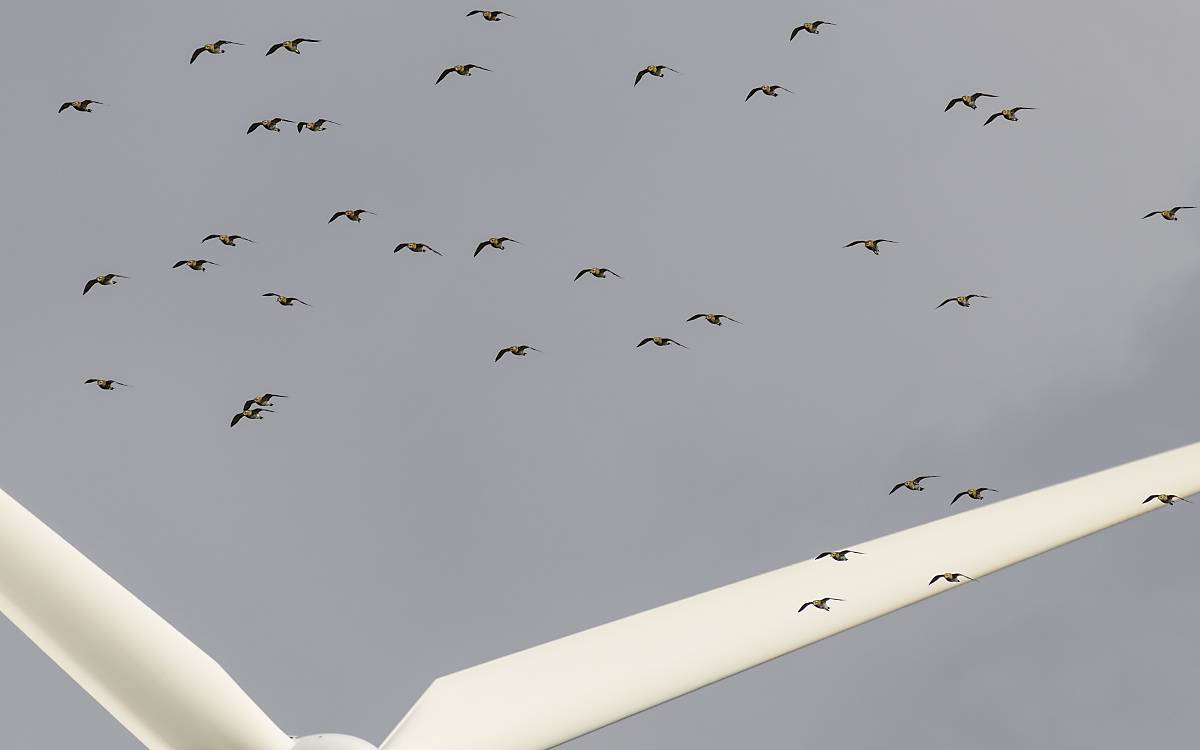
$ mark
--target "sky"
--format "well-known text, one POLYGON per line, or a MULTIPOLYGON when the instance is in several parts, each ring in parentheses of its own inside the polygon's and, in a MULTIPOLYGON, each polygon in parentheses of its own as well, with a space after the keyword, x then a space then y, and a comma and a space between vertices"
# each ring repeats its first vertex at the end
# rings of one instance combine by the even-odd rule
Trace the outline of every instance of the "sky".
MULTIPOLYGON (((21 3, 7 11, 1 192, 5 210, 0 485, 212 656, 287 733, 344 732, 380 742, 434 678, 529 646, 968 507, 948 500, 966 486, 997 487, 1000 499, 1197 440, 1200 209, 1173 222, 1140 218, 1150 210, 1200 203, 1200 100, 1185 93, 1200 5, 1182 2, 1045 2, 589 3, 516 0, 500 7, 520 17, 488 24, 453 2, 212 2, 21 3), (228 426, 244 399, 265 391, 288 394, 264 420, 228 426), (343 122, 320 133, 244 131, 271 116, 343 122), (218 37, 247 44, 188 64, 192 49, 218 37), (265 49, 295 35, 321 39, 297 56, 265 49), (433 85, 440 71, 459 62, 493 69, 433 85), (927 492, 886 495, 895 482, 932 473, 927 492), (944 103, 974 90, 998 94, 974 111, 944 103), (653 62, 683 71, 632 85, 635 72, 653 62), (522 243, 471 257, 477 242, 496 234, 522 243), (85 280, 111 271, 131 278, 80 295, 85 280), (55 111, 65 99, 103 100, 93 114, 55 111), (1037 107, 1015 122, 983 120, 1005 106, 1037 107), (727 313, 745 325, 684 322, 697 312, 727 313), (370 208, 362 223, 326 222, 334 210, 370 208), (544 350, 494 363, 496 350, 517 343, 544 350), (256 240, 231 249, 200 238, 234 232, 256 240), (608 266, 624 278, 571 280, 588 266, 608 266), (405 241, 427 242, 445 256, 391 252, 405 241), (787 41, 792 27, 813 18, 837 23, 787 41), (936 303, 966 292, 990 295, 967 309, 936 303), (201 274, 171 264, 197 256, 222 264, 201 274), (633 346, 651 334, 674 337, 689 348, 633 346), (104 393, 83 380, 114 377, 132 387, 104 393), (279 307, 262 292, 296 295, 312 306, 279 307), (878 257, 848 241, 893 238, 878 257), (743 100, 763 82, 796 92, 743 100)), ((1200 716, 1183 709, 1200 656, 1187 627, 1198 620, 1196 508, 1178 505, 1070 545, 574 741, 572 748, 877 747, 1010 748, 1167 746, 1200 733, 1200 716)), ((124 750, 138 743, 9 623, 0 627, 0 722, 14 748, 124 750)))

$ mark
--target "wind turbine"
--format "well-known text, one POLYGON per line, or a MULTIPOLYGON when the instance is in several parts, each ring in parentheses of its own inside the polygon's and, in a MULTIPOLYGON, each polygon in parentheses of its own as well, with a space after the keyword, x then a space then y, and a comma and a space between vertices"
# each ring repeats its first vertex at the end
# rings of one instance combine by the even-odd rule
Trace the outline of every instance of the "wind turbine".
MULTIPOLYGON (((852 627, 963 584, 929 583, 929 577, 956 570, 974 579, 1166 505, 1142 500, 1161 491, 1184 496, 1200 492, 1200 442, 855 545, 865 555, 848 565, 808 560, 678 601, 435 679, 378 750, 535 750, 549 748, 852 627), (831 611, 795 612, 802 600, 827 596, 841 599, 831 611)), ((292 738, 274 724, 215 661, 6 494, 0 491, 0 610, 150 750, 374 750, 368 741, 336 733, 292 738)))

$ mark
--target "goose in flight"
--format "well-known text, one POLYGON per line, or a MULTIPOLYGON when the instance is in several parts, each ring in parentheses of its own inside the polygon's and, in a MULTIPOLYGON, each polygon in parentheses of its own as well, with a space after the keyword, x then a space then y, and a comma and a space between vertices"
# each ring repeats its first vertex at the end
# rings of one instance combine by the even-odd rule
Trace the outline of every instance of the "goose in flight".
POLYGON ((82 294, 86 295, 89 290, 96 284, 105 286, 118 284, 117 279, 126 279, 129 277, 121 275, 109 273, 94 278, 87 281, 82 294))
POLYGON ((961 103, 972 109, 977 109, 977 99, 985 97, 991 97, 995 99, 996 95, 982 92, 976 92, 972 94, 967 94, 950 100, 946 106, 944 111, 948 111, 956 104, 961 103))
POLYGON ((95 383, 100 389, 109 391, 114 390, 114 386, 118 386, 129 387, 128 384, 110 379, 104 378, 90 378, 84 381, 87 384, 95 383))
POLYGON ((278 125, 282 122, 293 123, 291 120, 279 117, 274 117, 269 119, 255 122, 250 125, 246 133, 249 134, 260 127, 273 132, 280 132, 278 125))
POLYGON ((296 123, 297 127, 297 132, 301 132, 306 129, 313 132, 321 132, 325 130, 325 124, 341 125, 341 123, 324 118, 319 118, 311 122, 300 121, 296 123))
POLYGON ((245 402, 244 410, 252 405, 265 406, 273 406, 272 399, 277 398, 283 398, 288 396, 281 394, 264 393, 245 402))
POLYGON ((444 70, 435 82, 435 86, 438 84, 450 74, 454 73, 460 76, 472 76, 472 69, 476 69, 491 72, 490 69, 474 64, 461 64, 450 67, 444 70))
POLYGON ((976 500, 982 499, 984 492, 989 491, 997 492, 996 489, 984 487, 973 487, 956 494, 950 502, 951 506, 958 500, 964 497, 964 496, 976 500))
POLYGON ((94 104, 105 104, 96 100, 86 99, 84 100, 72 101, 64 102, 60 107, 58 111, 60 113, 69 108, 82 112, 94 112, 90 107, 94 104))
POLYGON ((263 412, 273 413, 273 410, 261 408, 251 408, 252 401, 247 401, 242 411, 235 414, 231 421, 230 426, 233 427, 243 418, 253 420, 263 419, 263 412))
POLYGON ((1177 501, 1181 501, 1191 503, 1191 501, 1184 497, 1172 494, 1155 494, 1147 497, 1141 504, 1145 504, 1155 500, 1167 505, 1172 505, 1177 501))
POLYGON ((504 249, 504 243, 508 242, 512 242, 516 244, 522 244, 518 241, 508 237, 492 237, 478 244, 472 257, 477 257, 485 247, 490 247, 498 249, 504 249))
POLYGON ((197 271, 205 271, 205 265, 219 266, 220 264, 204 259, 186 259, 176 262, 171 268, 178 268, 186 265, 189 269, 197 271))
POLYGON ((469 17, 476 15, 480 15, 484 21, 498 22, 505 16, 512 18, 518 18, 515 16, 502 10, 474 10, 465 15, 469 17))
POLYGON ((833 597, 825 597, 806 602, 796 611, 798 612, 802 612, 809 606, 826 611, 830 611, 830 607, 829 603, 833 601, 846 601, 842 599, 833 597))
POLYGON ((271 292, 269 293, 264 293, 260 296, 267 297, 275 297, 279 305, 286 306, 290 306, 294 303, 298 303, 307 306, 312 306, 306 302, 297 298, 271 292))
POLYGON ((800 31, 804 31, 810 34, 820 34, 819 26, 824 25, 837 25, 835 23, 821 20, 817 20, 804 23, 792 30, 789 40, 794 40, 800 31))
POLYGON ((495 358, 496 363, 500 360, 503 355, 507 354, 511 354, 514 356, 526 356, 528 351, 541 351, 531 346, 525 345, 518 345, 504 348, 498 351, 495 358))
POLYGON ((340 217, 344 217, 350 221, 355 222, 360 222, 363 214, 377 215, 372 211, 360 208, 358 209, 344 210, 335 212, 328 221, 327 223, 331 223, 340 217))
POLYGON ((405 249, 415 253, 431 252, 438 256, 442 256, 442 253, 424 243, 416 242, 408 242, 397 245, 393 252, 397 254, 400 250, 405 249))
POLYGON ((295 54, 300 54, 299 44, 307 42, 310 43, 317 43, 321 41, 317 39, 303 38, 296 38, 274 44, 270 47, 266 54, 268 56, 281 49, 291 52, 295 54))
POLYGON ((685 348, 689 348, 670 338, 658 336, 646 337, 638 343, 635 348, 640 347, 648 343, 652 343, 656 346, 661 347, 673 344, 685 348))
POLYGON ((902 488, 912 491, 924 491, 925 489, 920 483, 924 480, 931 478, 938 478, 940 475, 923 475, 897 484, 889 491, 889 495, 894 493, 898 490, 902 488))
POLYGON ((663 65, 649 65, 638 72, 635 77, 635 87, 645 75, 650 75, 656 77, 663 78, 665 75, 664 71, 670 71, 679 74, 676 69, 663 65))
POLYGON ((580 270, 574 278, 575 281, 577 281, 586 274, 590 274, 597 278, 606 278, 610 274, 617 278, 623 278, 621 275, 607 268, 599 267, 587 268, 580 270))
POLYGON ((1197 208, 1193 206, 1178 206, 1164 210, 1151 212, 1142 217, 1144 219, 1150 218, 1156 215, 1161 216, 1164 220, 1173 221, 1177 221, 1178 219, 1176 212, 1180 210, 1197 208))
POLYGON ((1018 119, 1015 113, 1019 111, 1037 109, 1032 107, 1016 107, 1008 109, 1004 109, 991 115, 985 122, 984 127, 999 117, 1003 117, 1005 120, 1016 122, 1018 119))
POLYGON ((728 320, 734 323, 742 324, 741 322, 728 316, 723 314, 707 313, 699 313, 687 318, 686 322, 691 322, 702 318, 712 325, 721 326, 723 320, 728 320))
POLYGON ((239 240, 243 240, 247 242, 253 243, 254 241, 246 237, 234 234, 235 235, 219 234, 210 234, 203 239, 202 243, 213 239, 217 239, 223 244, 227 246, 236 246, 236 242, 239 240))
POLYGON ((767 96, 774 97, 778 96, 778 91, 782 90, 789 93, 795 93, 790 90, 780 85, 765 84, 750 90, 744 101, 749 101, 753 95, 760 92, 767 96))
POLYGON ((225 40, 219 40, 215 42, 206 44, 198 48, 192 53, 189 64, 193 64, 200 55, 206 52, 212 54, 223 54, 227 51, 223 49, 223 45, 240 45, 241 43, 225 40))
POLYGON ((974 581, 975 579, 962 573, 949 572, 936 575, 930 580, 928 585, 931 585, 940 579, 944 579, 950 583, 960 583, 962 579, 974 581))
POLYGON ((987 299, 991 297, 984 295, 971 293, 966 295, 948 298, 935 307, 935 309, 939 308, 949 303, 953 302, 959 305, 959 306, 968 308, 971 306, 970 299, 977 298, 987 299))
POLYGON ((829 551, 823 552, 814 559, 819 560, 828 557, 835 561, 843 562, 848 560, 848 554, 866 554, 855 550, 845 549, 846 550, 834 551, 829 551))
POLYGON ((880 243, 887 243, 900 244, 896 241, 884 238, 877 239, 859 240, 848 243, 844 248, 849 248, 860 244, 876 255, 880 255, 879 246, 880 243))

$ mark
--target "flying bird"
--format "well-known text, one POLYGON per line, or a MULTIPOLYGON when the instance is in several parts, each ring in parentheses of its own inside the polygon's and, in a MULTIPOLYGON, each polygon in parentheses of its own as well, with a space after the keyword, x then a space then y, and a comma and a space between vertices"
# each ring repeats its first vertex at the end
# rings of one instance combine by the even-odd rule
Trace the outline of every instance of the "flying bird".
POLYGON ((798 612, 802 612, 809 606, 826 611, 830 611, 829 603, 833 601, 845 601, 845 600, 833 597, 825 597, 806 602, 796 611, 798 612))
POLYGON ((243 410, 234 415, 229 426, 234 427, 242 418, 256 420, 263 419, 263 412, 273 413, 273 410, 261 408, 251 408, 252 401, 247 401, 243 410))
POLYGON ((747 95, 745 101, 749 101, 753 95, 760 92, 767 96, 776 97, 780 90, 790 93, 795 93, 790 90, 780 85, 765 84, 751 90, 747 95))
POLYGON ((656 346, 661 347, 672 344, 685 348, 689 348, 670 338, 658 336, 646 337, 638 343, 635 348, 640 347, 648 343, 652 343, 656 346))
POLYGON ((940 579, 944 579, 950 583, 959 583, 963 579, 974 581, 975 579, 962 573, 956 573, 950 572, 948 573, 943 573, 935 576, 930 580, 928 585, 931 585, 940 579))
POLYGON ((213 239, 217 239, 223 244, 227 246, 236 246, 236 241, 241 240, 252 243, 255 241, 239 235, 211 234, 202 239, 202 243, 213 239))
POLYGON ((435 86, 450 74, 454 73, 461 76, 472 76, 472 69, 476 69, 491 72, 490 69, 474 64, 461 64, 445 69, 435 82, 435 86))
POLYGON ((321 132, 325 130, 325 123, 341 125, 341 123, 324 118, 318 118, 317 120, 310 122, 301 121, 296 123, 297 127, 297 132, 301 132, 306 129, 315 132, 321 132))
POLYGON ((264 293, 260 296, 269 297, 275 297, 279 305, 286 306, 290 306, 294 303, 298 303, 307 306, 312 306, 305 302, 297 298, 271 292, 272 293, 264 293))
POLYGON ((511 242, 518 244, 522 244, 518 241, 508 237, 492 237, 478 244, 473 256, 474 257, 478 256, 486 246, 498 249, 504 249, 504 243, 511 242))
POLYGON ((980 298, 987 299, 991 297, 984 295, 971 293, 966 295, 948 298, 935 307, 935 309, 939 308, 949 303, 954 302, 960 306, 969 308, 971 305, 970 300, 974 298, 980 298))
POLYGON ((1170 209, 1158 211, 1152 211, 1141 218, 1146 219, 1156 215, 1161 216, 1164 220, 1173 221, 1177 221, 1178 219, 1176 212, 1180 210, 1197 208, 1193 206, 1177 206, 1170 209))
POLYGON ((293 123, 291 120, 279 117, 274 117, 269 119, 252 123, 246 132, 248 135, 260 127, 273 132, 280 132, 278 125, 282 122, 293 123))
POLYGON ((656 77, 663 78, 665 75, 664 71, 670 71, 679 74, 680 72, 670 67, 663 65, 649 65, 638 72, 635 77, 635 87, 646 74, 656 77))
POLYGON ((267 57, 280 49, 285 49, 285 50, 296 54, 300 53, 299 45, 304 42, 317 43, 321 41, 317 39, 301 38, 297 38, 273 44, 266 53, 267 57))
POLYGON ((105 104, 96 100, 84 99, 86 100, 71 101, 65 102, 60 106, 58 112, 61 113, 68 108, 71 108, 81 112, 93 112, 90 108, 92 104, 105 104))
POLYGON ((1005 109, 991 115, 984 123, 985 126, 997 118, 1002 116, 1005 120, 1016 122, 1018 119, 1015 113, 1019 111, 1037 109, 1032 107, 1014 107, 1016 108, 1005 109))
POLYGON ((344 217, 350 221, 355 222, 360 222, 363 214, 367 214, 376 215, 375 212, 359 208, 361 209, 344 210, 335 212, 328 221, 327 223, 331 223, 340 217, 344 217))
POLYGON ((82 294, 86 295, 89 290, 96 284, 107 286, 117 284, 117 279, 127 279, 128 277, 122 275, 109 273, 94 278, 87 281, 82 294))
POLYGON ((610 269, 601 267, 594 268, 587 268, 580 270, 574 278, 575 282, 588 273, 597 278, 607 278, 608 273, 617 278, 624 278, 610 269))
POLYGON ((900 244, 896 241, 883 238, 877 239, 859 240, 848 243, 844 248, 849 248, 860 244, 876 255, 880 255, 879 247, 879 243, 885 243, 900 244))
POLYGON ((845 549, 847 550, 821 552, 815 559, 818 560, 828 557, 835 561, 843 562, 848 560, 848 554, 866 554, 855 550, 845 549))
POLYGON ((397 245, 393 252, 396 253, 403 249, 416 253, 431 252, 442 257, 443 254, 424 243, 416 242, 409 242, 397 245))
POLYGON ((974 488, 970 488, 956 494, 950 502, 951 506, 958 500, 964 497, 964 496, 976 500, 982 499, 984 492, 989 491, 997 492, 996 489, 984 487, 976 487, 974 488))
POLYGON ((525 345, 518 345, 504 348, 498 351, 495 358, 495 361, 499 361, 504 354, 511 354, 515 356, 526 356, 528 351, 541 351, 531 346, 525 345))
POLYGON ((904 488, 913 491, 924 491, 925 488, 920 485, 921 481, 931 478, 938 478, 940 475, 924 475, 897 484, 889 491, 889 495, 894 493, 899 489, 904 488))
POLYGON ((114 389, 114 386, 119 386, 128 387, 128 384, 110 379, 102 378, 90 378, 84 381, 87 384, 95 383, 100 389, 110 391, 114 389))
POLYGON ((972 94, 967 94, 950 100, 946 106, 944 111, 948 111, 956 104, 961 103, 972 109, 977 109, 976 100, 983 97, 990 97, 994 98, 997 95, 981 92, 977 92, 972 94))
POLYGON ((817 20, 804 23, 792 30, 789 40, 794 40, 800 31, 804 31, 810 34, 820 34, 819 26, 824 25, 837 25, 835 23, 821 20, 817 20))
POLYGON ((694 321, 702 318, 712 325, 721 326, 723 320, 728 320, 734 323, 742 324, 741 322, 728 316, 723 314, 707 313, 699 313, 687 318, 686 322, 694 321))
POLYGON ((1145 504, 1155 500, 1167 505, 1172 505, 1177 501, 1181 501, 1191 503, 1191 501, 1187 498, 1172 494, 1158 494, 1148 496, 1141 504, 1145 504))
POLYGON ((479 14, 486 21, 498 22, 505 16, 513 18, 518 18, 512 14, 499 10, 474 10, 465 15, 468 17, 479 14))
POLYGON ((212 54, 223 54, 227 51, 223 49, 223 45, 240 45, 241 43, 225 40, 219 40, 215 42, 206 44, 198 48, 192 53, 189 64, 193 64, 201 54, 206 52, 212 54))
POLYGON ((189 269, 197 271, 205 271, 205 264, 210 265, 219 266, 220 264, 204 259, 187 259, 176 262, 171 268, 178 268, 186 265, 189 269))
POLYGON ((245 402, 244 409, 249 408, 252 404, 260 406, 273 406, 272 399, 287 397, 286 395, 280 394, 264 393, 245 402))

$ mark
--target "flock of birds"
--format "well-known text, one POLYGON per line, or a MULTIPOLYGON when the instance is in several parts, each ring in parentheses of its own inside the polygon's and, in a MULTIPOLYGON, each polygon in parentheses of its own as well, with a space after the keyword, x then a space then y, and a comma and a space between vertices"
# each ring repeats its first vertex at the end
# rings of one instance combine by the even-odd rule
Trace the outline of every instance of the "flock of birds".
MULTIPOLYGON (((295 124, 297 131, 323 132, 328 124, 341 125, 328 117, 308 121, 293 121, 279 116, 251 123, 246 132, 250 134, 258 130, 280 132, 280 123, 295 124)), ((287 397, 280 394, 265 393, 247 400, 231 420, 231 428, 243 420, 262 420, 264 414, 273 412, 273 399, 287 397)), ((960 104, 966 109, 977 110, 981 99, 997 98, 996 94, 978 91, 953 98, 945 106, 946 113, 960 104)), ((283 50, 299 56, 302 44, 318 44, 320 39, 300 37, 273 43, 266 51, 267 56, 283 50)), ((194 64, 203 54, 224 55, 228 45, 244 46, 238 42, 223 39, 195 48, 188 64, 194 64)), ((452 75, 469 78, 474 71, 491 69, 472 63, 455 65, 443 70, 433 83, 437 85, 452 75)), ((665 78, 667 72, 681 74, 674 67, 654 63, 636 72, 633 85, 638 86, 645 77, 665 78)), ((1017 112, 1034 111, 1035 107, 1015 106, 1001 109, 989 115, 982 124, 986 126, 999 119, 1017 123, 1017 112)), ((507 243, 520 244, 518 240, 505 236, 494 236, 478 243, 472 257, 477 257, 486 249, 504 250, 507 243)), ((817 36, 823 26, 836 26, 832 21, 814 20, 792 28, 788 41, 795 40, 801 32, 817 36)), ((989 295, 971 292, 946 298, 935 309, 953 303, 963 308, 971 308, 972 300, 990 299, 989 295)), ((751 89, 744 98, 747 102, 757 94, 776 98, 780 92, 795 93, 780 84, 767 83, 751 89)), ((710 325, 722 326, 724 321, 741 324, 738 320, 722 313, 705 312, 692 315, 685 322, 704 320, 710 325)), ((922 475, 898 483, 890 490, 889 495, 903 489, 912 492, 924 492, 923 482, 939 475, 922 475)), ((362 208, 336 211, 327 222, 332 223, 341 218, 357 223, 375 212, 362 208)), ((624 278, 608 267, 590 267, 579 270, 573 281, 589 275, 597 279, 624 278)), ((878 257, 883 243, 897 244, 896 240, 884 238, 854 240, 843 247, 862 246, 878 257)), ((540 350, 527 344, 502 347, 494 356, 497 363, 506 355, 521 357, 540 350)), ((432 253, 439 256, 444 254, 423 242, 401 242, 392 252, 432 253)), ((113 286, 126 275, 107 273, 88 280, 83 291, 85 295, 95 286, 113 286)), ((976 579, 962 572, 943 572, 934 575, 927 584, 931 586, 940 581, 955 584, 976 579)), ((637 349, 651 343, 656 347, 688 347, 673 338, 655 335, 643 338, 636 345, 637 349)), ((993 488, 978 486, 959 491, 950 501, 951 505, 964 498, 980 501, 986 492, 998 492, 993 488)), ((202 257, 177 260, 173 267, 201 271, 218 264, 202 257)), ((860 550, 844 549, 821 552, 815 559, 848 562, 851 555, 864 555, 860 550)), ((514 16, 502 10, 473 10, 466 15, 494 23, 514 16)), ((91 106, 104 103, 91 99, 63 102, 58 111, 93 112, 91 106)), ((1159 502, 1166 505, 1192 501, 1176 494, 1156 493, 1147 496, 1141 503, 1159 502)), ((209 234, 201 243, 216 239, 225 246, 236 247, 238 241, 253 242, 250 238, 235 234, 209 234)), ((1191 205, 1147 212, 1143 219, 1159 216, 1166 221, 1178 221, 1178 211, 1197 208, 1191 205)), ((831 610, 831 602, 846 601, 837 597, 827 596, 805 602, 799 609, 831 610)), ((310 305, 299 298, 275 292, 263 292, 262 297, 273 297, 280 306, 310 305)), ((107 391, 127 384, 107 378, 89 378, 85 382, 107 391)))

